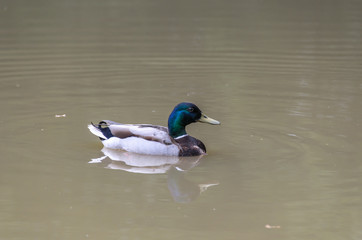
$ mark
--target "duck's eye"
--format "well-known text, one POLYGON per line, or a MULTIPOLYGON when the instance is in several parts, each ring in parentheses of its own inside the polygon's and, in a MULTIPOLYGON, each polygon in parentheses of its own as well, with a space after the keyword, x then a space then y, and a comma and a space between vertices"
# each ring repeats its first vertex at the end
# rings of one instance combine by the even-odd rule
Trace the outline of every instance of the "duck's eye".
POLYGON ((192 112, 194 112, 194 108, 191 107, 186 110, 191 113, 192 112))

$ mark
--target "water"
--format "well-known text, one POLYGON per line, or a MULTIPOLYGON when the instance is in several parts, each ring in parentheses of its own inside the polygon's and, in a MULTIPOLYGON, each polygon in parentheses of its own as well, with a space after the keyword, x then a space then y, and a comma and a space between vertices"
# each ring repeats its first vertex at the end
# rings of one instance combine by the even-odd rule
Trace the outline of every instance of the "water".
POLYGON ((361 131, 362 80, 361 1, 276 1, 272 2, 244 1, 185 1, 141 1, 6 1, 0 2, 0 134, 1 167, 0 172, 0 239, 283 239, 360 239, 362 235, 362 198, 361 131), (188 132, 205 143, 209 154, 201 158, 184 159, 142 157, 104 150, 101 144, 85 127, 89 122, 107 119, 128 123, 148 123, 165 125, 173 106, 182 101, 194 102, 209 116, 223 122, 220 126, 194 124, 188 127, 188 132))

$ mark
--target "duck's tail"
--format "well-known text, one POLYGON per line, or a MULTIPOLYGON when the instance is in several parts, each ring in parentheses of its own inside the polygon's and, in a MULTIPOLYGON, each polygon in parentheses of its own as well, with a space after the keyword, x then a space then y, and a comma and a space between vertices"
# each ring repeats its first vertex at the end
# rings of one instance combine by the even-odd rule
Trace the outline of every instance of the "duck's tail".
POLYGON ((111 138, 109 137, 113 137, 113 135, 110 130, 107 123, 103 121, 99 122, 98 126, 92 123, 88 125, 88 129, 95 135, 99 137, 102 141, 111 138))

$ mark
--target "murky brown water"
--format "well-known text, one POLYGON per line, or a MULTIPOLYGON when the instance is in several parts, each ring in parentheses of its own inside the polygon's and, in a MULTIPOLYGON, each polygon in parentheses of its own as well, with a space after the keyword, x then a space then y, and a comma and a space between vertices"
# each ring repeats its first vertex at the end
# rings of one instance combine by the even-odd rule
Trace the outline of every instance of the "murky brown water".
POLYGON ((0 239, 295 239, 362 239, 362 110, 362 1, 178 1, 94 1, 0 1, 0 143, 1 157, 0 180, 0 239), (210 155, 191 159, 139 157, 106 150, 86 127, 89 122, 110 119, 126 123, 149 123, 166 125, 168 116, 174 105, 182 101, 193 101, 208 115, 223 122, 220 126, 194 124, 187 129, 190 134, 204 141, 210 155))

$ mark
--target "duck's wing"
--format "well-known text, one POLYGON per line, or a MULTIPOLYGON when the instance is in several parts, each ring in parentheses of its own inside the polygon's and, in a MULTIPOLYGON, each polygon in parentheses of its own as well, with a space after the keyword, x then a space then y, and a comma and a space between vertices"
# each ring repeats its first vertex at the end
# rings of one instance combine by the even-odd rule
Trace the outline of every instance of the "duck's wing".
POLYGON ((107 120, 103 120, 97 125, 92 124, 88 126, 91 132, 99 137, 103 140, 108 139, 112 137, 116 137, 122 139, 133 137, 141 138, 149 141, 153 141, 161 143, 166 145, 170 145, 174 143, 170 137, 168 133, 168 129, 165 127, 156 125, 146 124, 123 124, 112 121, 107 120))

